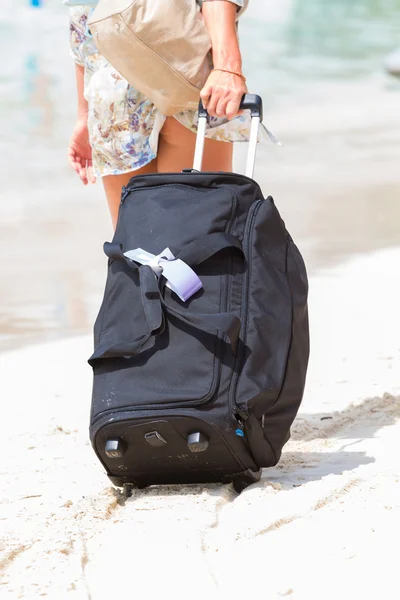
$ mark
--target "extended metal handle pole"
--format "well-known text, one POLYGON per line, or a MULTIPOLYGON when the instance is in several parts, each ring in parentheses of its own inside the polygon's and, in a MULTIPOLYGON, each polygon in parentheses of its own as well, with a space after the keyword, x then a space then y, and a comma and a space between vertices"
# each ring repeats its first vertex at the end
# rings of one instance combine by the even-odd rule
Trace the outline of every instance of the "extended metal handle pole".
MULTIPOLYGON (((262 100, 260 96, 252 94, 245 94, 242 99, 240 106, 242 110, 250 109, 251 113, 251 126, 248 152, 246 170, 246 176, 252 178, 254 173, 258 136, 259 125, 262 121, 263 114, 262 105, 262 100)), ((201 171, 203 158, 205 140, 205 136, 208 114, 200 100, 199 109, 198 130, 196 140, 195 153, 194 158, 193 169, 201 171)))
POLYGON ((193 169, 201 171, 204 151, 205 140, 205 136, 207 121, 207 112, 204 116, 199 110, 198 130, 197 133, 195 149, 194 160, 193 165, 193 169))
POLYGON ((255 166, 256 155, 258 138, 258 134, 260 122, 260 117, 256 116, 251 118, 251 126, 249 144, 247 159, 246 169, 245 173, 248 178, 253 178, 255 166))

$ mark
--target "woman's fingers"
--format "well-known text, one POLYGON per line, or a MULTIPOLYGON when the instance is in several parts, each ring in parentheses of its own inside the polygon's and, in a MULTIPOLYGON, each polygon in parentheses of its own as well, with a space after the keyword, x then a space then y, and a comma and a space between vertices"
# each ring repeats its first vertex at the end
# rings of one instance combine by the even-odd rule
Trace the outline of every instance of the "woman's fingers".
POLYGON ((69 146, 68 151, 68 161, 70 165, 74 170, 75 168, 75 156, 73 151, 69 146))
POLYGON ((236 99, 230 99, 227 104, 225 110, 226 117, 230 120, 240 114, 239 110, 242 96, 238 97, 234 98, 236 99))
POLYGON ((95 178, 92 167, 92 150, 90 145, 87 125, 87 121, 80 121, 79 119, 74 128, 68 147, 68 159, 69 163, 73 169, 78 175, 84 185, 87 185, 89 181, 94 184, 95 178))
POLYGON ((206 107, 209 115, 212 116, 216 116, 216 109, 219 98, 215 92, 215 90, 212 90, 206 107))
POLYGON ((87 185, 89 182, 93 184, 96 182, 96 178, 93 172, 92 159, 89 160, 79 157, 74 149, 70 147, 68 150, 68 159, 69 163, 73 169, 78 175, 84 185, 87 185))
POLYGON ((94 184, 96 181, 96 177, 95 177, 93 172, 92 161, 90 160, 83 160, 80 166, 79 173, 81 179, 85 186, 89 183, 90 183, 94 184))
POLYGON ((220 118, 226 118, 230 120, 238 115, 240 106, 241 99, 243 94, 235 91, 215 89, 211 95, 208 105, 207 110, 210 115, 220 118))
POLYGON ((96 176, 95 178, 93 171, 92 162, 90 159, 87 164, 87 173, 89 181, 93 184, 96 182, 96 176))
POLYGON ((69 163, 75 172, 79 174, 80 164, 78 161, 75 151, 70 147, 68 149, 68 159, 69 163))
POLYGON ((86 185, 87 183, 86 162, 86 160, 81 158, 82 157, 77 157, 76 163, 77 167, 77 172, 83 184, 86 185))
POLYGON ((211 86, 208 86, 207 83, 201 91, 200 96, 203 105, 208 111, 208 106, 209 100, 211 96, 212 90, 211 86))
POLYGON ((77 156, 76 152, 73 150, 69 149, 68 155, 69 161, 70 164, 73 169, 78 175, 85 184, 86 173, 86 169, 85 169, 81 158, 77 156))
POLYGON ((218 97, 215 112, 216 116, 220 118, 224 118, 226 116, 226 112, 227 106, 229 102, 229 98, 224 95, 218 97))
POLYGON ((88 176, 87 172, 86 161, 83 161, 83 163, 81 166, 79 174, 82 181, 84 185, 87 185, 88 183, 88 176))

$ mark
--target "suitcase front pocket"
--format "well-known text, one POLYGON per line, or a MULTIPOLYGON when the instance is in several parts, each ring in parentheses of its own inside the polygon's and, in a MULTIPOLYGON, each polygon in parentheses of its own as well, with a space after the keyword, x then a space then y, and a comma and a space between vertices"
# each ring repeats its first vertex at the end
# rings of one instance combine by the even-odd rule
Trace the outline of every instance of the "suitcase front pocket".
MULTIPOLYGON (((93 417, 105 411, 123 409, 128 406, 137 409, 161 405, 181 406, 205 403, 209 400, 218 386, 221 357, 229 343, 222 339, 227 334, 234 351, 240 328, 240 320, 234 315, 223 312, 227 294, 226 285, 226 258, 214 255, 226 247, 241 248, 237 238, 224 233, 207 236, 177 253, 189 264, 203 263, 213 255, 213 261, 197 268, 204 287, 193 296, 188 306, 180 301, 173 293, 165 289, 165 282, 163 278, 158 279, 149 266, 129 265, 127 258, 111 261, 105 297, 96 325, 96 349, 89 362, 94 367, 93 417)), ((119 253, 111 249, 115 257, 119 253)))

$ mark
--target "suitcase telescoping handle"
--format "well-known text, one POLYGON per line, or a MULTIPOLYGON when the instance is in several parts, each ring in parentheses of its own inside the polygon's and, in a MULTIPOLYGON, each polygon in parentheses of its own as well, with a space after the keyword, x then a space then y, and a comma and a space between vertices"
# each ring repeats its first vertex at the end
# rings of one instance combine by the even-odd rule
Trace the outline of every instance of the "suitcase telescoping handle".
MULTIPOLYGON (((253 94, 245 94, 242 99, 240 106, 240 110, 245 110, 249 109, 251 112, 251 126, 248 152, 246 168, 246 176, 253 178, 255 163, 258 135, 258 130, 263 118, 262 100, 260 96, 253 94)), ((193 169, 201 171, 204 149, 205 134, 208 115, 207 111, 200 100, 199 107, 199 118, 194 160, 193 169)))

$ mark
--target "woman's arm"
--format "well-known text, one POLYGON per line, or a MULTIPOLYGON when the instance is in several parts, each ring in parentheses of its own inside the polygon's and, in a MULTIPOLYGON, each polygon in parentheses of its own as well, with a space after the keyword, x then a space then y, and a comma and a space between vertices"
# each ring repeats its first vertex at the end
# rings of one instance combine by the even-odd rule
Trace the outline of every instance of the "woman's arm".
POLYGON ((247 92, 247 87, 243 78, 238 75, 217 70, 221 69, 242 73, 242 59, 239 46, 236 28, 236 14, 237 6, 228 0, 206 0, 203 4, 202 12, 211 38, 214 70, 210 75, 201 93, 202 102, 211 116, 226 117, 230 120, 238 114, 240 102, 243 94, 247 92))
POLYGON ((75 70, 77 89, 77 114, 78 120, 87 120, 88 112, 88 103, 84 96, 84 67, 76 62, 75 65, 75 70))
POLYGON ((85 185, 90 182, 95 184, 95 179, 92 168, 92 152, 89 140, 88 125, 88 104, 84 96, 84 67, 76 62, 75 70, 76 74, 77 94, 77 119, 68 148, 68 154, 69 162, 72 167, 79 176, 85 185))
POLYGON ((89 182, 94 183, 95 179, 92 168, 92 150, 90 145, 88 127, 88 104, 84 96, 84 62, 81 52, 81 46, 82 42, 85 38, 85 29, 86 19, 88 12, 84 6, 70 9, 70 38, 71 52, 75 60, 75 70, 77 90, 77 120, 68 147, 68 156, 70 164, 85 185, 89 182))
POLYGON ((68 147, 68 154, 69 162, 72 167, 79 176, 85 185, 90 182, 95 184, 95 179, 92 168, 92 152, 89 140, 88 125, 88 104, 84 96, 84 67, 76 63, 75 72, 76 70, 77 96, 77 120, 68 147))

